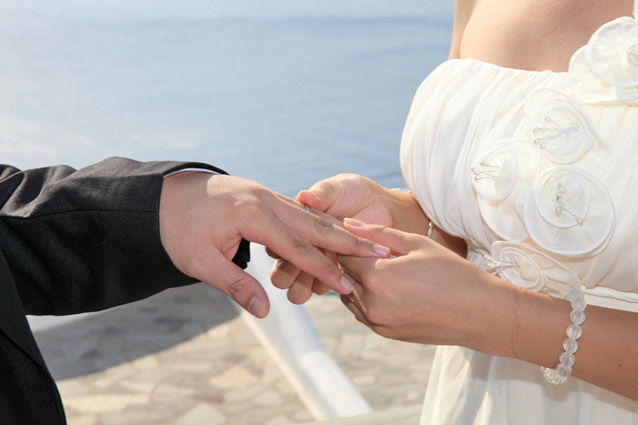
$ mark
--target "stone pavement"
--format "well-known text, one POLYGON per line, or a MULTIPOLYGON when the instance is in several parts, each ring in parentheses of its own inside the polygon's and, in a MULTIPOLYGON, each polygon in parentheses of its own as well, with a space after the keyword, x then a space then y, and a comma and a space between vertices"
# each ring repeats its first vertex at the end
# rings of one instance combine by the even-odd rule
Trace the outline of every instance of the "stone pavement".
MULTIPOLYGON (((46 330, 36 332, 36 337, 60 389, 70 425, 285 425, 306 423, 314 420, 276 364, 226 297, 203 283, 189 287, 173 289, 148 299, 46 330)), ((378 336, 356 321, 334 294, 313 298, 306 306, 323 344, 375 411, 393 407, 412 406, 421 404, 433 354, 433 347, 392 341, 378 336)))

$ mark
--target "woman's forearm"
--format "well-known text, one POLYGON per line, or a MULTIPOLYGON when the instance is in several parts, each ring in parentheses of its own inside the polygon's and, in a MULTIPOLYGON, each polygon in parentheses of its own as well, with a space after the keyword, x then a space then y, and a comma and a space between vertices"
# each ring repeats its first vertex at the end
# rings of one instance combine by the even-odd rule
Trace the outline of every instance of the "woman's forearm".
MULTIPOLYGON (((470 332, 473 336, 470 347, 489 354, 515 358, 553 369, 558 365, 560 355, 564 352, 563 341, 567 338, 566 331, 571 322, 569 318, 572 308, 568 301, 517 287, 493 275, 488 288, 483 294, 484 315, 483 320, 475 322, 479 329, 470 332)), ((581 325, 583 332, 578 344, 572 376, 633 399, 638 400, 638 363, 635 358, 638 353, 638 313, 592 306, 588 306, 585 311, 587 320, 581 325)))
MULTIPOLYGON (((357 281, 352 298, 345 301, 357 318, 383 337, 425 344, 464 346, 490 355, 514 358, 551 369, 557 367, 570 324, 571 302, 517 286, 456 255, 425 237, 384 227, 348 220, 345 224, 347 229, 360 236, 390 247, 397 257, 386 259, 357 259, 346 257, 339 258, 342 268, 357 281)), ((638 353, 638 313, 588 306, 585 310, 586 317, 578 343, 572 376, 638 401, 638 363, 635 359, 638 353)))

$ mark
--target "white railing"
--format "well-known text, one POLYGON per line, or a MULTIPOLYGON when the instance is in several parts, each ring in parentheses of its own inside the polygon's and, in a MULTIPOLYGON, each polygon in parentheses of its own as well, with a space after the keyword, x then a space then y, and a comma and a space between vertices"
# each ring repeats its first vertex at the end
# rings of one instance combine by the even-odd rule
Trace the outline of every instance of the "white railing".
POLYGON ((340 418, 371 413, 372 409, 320 342, 318 335, 304 307, 290 303, 287 299, 285 292, 274 287, 269 279, 273 261, 266 253, 261 245, 251 244, 251 260, 247 271, 262 283, 271 301, 271 313, 264 319, 257 319, 245 312, 241 313, 258 338, 271 355, 297 392, 300 398, 316 419, 340 418))

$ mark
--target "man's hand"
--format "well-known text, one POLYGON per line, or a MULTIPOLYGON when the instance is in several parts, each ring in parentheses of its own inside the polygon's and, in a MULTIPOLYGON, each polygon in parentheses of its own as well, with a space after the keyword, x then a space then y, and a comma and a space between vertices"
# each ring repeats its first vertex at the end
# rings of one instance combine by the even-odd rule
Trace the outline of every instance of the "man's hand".
POLYGON ((408 233, 378 225, 369 225, 355 219, 345 219, 345 228, 360 236, 390 247, 394 256, 387 259, 368 259, 343 256, 338 257, 340 265, 357 283, 352 293, 340 298, 358 320, 380 335, 398 340, 428 344, 458 345, 476 347, 474 339, 479 333, 477 328, 485 324, 481 317, 487 308, 499 308, 496 294, 502 288, 507 286, 501 279, 486 272, 461 256, 429 238, 416 234, 408 233))
POLYGON ((241 238, 264 245, 279 256, 320 281, 326 286, 342 294, 349 294, 352 290, 352 282, 318 248, 354 256, 383 258, 389 256, 389 250, 352 234, 341 227, 337 221, 327 215, 305 210, 302 205, 270 190, 255 182, 237 177, 188 171, 165 177, 160 204, 160 231, 163 245, 174 264, 183 273, 207 283, 230 296, 242 306, 257 317, 265 317, 269 309, 268 299, 260 284, 231 261, 236 254, 241 238))

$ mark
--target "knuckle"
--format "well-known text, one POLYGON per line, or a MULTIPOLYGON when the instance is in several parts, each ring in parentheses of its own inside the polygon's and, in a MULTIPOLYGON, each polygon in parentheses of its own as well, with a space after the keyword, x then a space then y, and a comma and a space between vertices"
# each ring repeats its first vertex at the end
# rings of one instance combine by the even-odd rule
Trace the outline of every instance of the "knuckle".
POLYGON ((309 299, 311 294, 308 294, 304 291, 295 291, 289 290, 287 294, 287 296, 288 300, 294 304, 299 305, 303 304, 304 303, 309 299))
POLYGON ((381 235, 388 232, 386 227, 382 225, 373 225, 371 228, 371 233, 375 234, 376 235, 381 235))
POLYGON ((271 274, 271 281, 273 285, 274 286, 280 289, 285 289, 289 287, 290 287, 290 283, 288 279, 283 275, 279 272, 276 271, 271 274))
POLYGON ((331 290, 330 288, 318 282, 316 280, 312 287, 313 292, 319 295, 323 295, 327 293, 331 290))
POLYGON ((393 265, 386 261, 379 261, 375 263, 374 275, 370 277, 372 281, 375 286, 384 287, 389 287, 388 282, 385 277, 388 276, 393 276, 394 270, 393 265))
POLYGON ((237 196, 233 204, 233 214, 238 214, 246 219, 257 218, 263 216, 265 210, 274 197, 274 194, 266 188, 258 184, 254 184, 244 193, 237 196))
POLYGON ((372 243, 365 239, 355 235, 351 234, 350 234, 352 241, 353 239, 354 248, 358 250, 359 249, 366 249, 366 251, 371 244, 372 246, 372 243))
POLYGON ((330 223, 323 219, 319 218, 320 219, 313 220, 314 227, 317 233, 323 236, 327 236, 331 234, 335 231, 334 225, 330 223))
POLYGON ((336 274, 340 275, 341 274, 338 270, 333 264, 328 261, 329 262, 322 263, 317 265, 317 272, 314 277, 318 278, 325 277, 334 276, 332 275, 336 274))
POLYGON ((260 217, 263 213, 262 205, 257 199, 250 197, 243 198, 235 200, 232 210, 234 214, 240 215, 243 219, 248 221, 255 220, 260 217))
POLYGON ((304 239, 300 238, 293 238, 291 244, 294 251, 296 253, 303 256, 308 255, 313 252, 314 246, 304 239))

